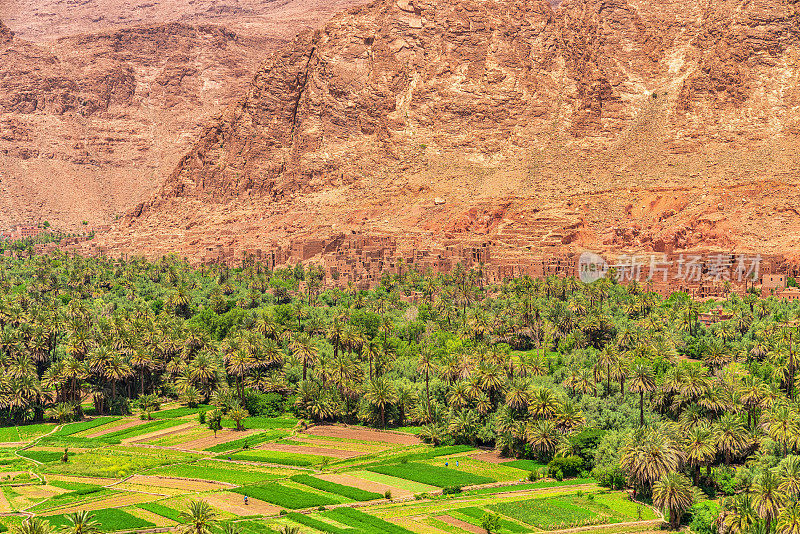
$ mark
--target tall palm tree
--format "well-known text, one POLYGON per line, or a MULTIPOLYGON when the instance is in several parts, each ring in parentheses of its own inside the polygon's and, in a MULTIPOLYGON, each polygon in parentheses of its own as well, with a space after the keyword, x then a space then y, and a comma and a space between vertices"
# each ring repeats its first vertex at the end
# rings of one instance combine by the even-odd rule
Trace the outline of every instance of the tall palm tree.
POLYGON ((206 501, 199 501, 191 500, 189 504, 188 510, 181 512, 179 516, 183 523, 179 528, 180 534, 212 534, 212 528, 217 522, 215 513, 206 501))
POLYGON ((677 471, 681 466, 684 460, 684 454, 683 447, 678 443, 662 428, 642 428, 633 433, 621 451, 620 465, 636 487, 646 491, 650 491, 654 483, 668 473, 677 471))
POLYGON ((373 406, 378 408, 380 414, 381 426, 385 428, 386 422, 385 412, 387 407, 393 404, 397 401, 397 393, 391 382, 383 377, 379 377, 370 381, 364 396, 365 400, 373 406))
POLYGON ((22 521, 20 525, 11 527, 11 534, 50 534, 52 531, 49 522, 43 520, 37 517, 30 517, 22 521))
POLYGON ((796 501, 780 512, 777 518, 777 522, 775 532, 777 534, 800 534, 800 502, 796 501))
POLYGON ((687 462, 693 469, 693 485, 697 485, 699 481, 700 470, 703 465, 708 465, 715 457, 717 450, 717 440, 712 427, 704 424, 693 427, 687 432, 685 441, 687 462))
POLYGON ((730 464, 734 456, 739 454, 745 447, 747 440, 744 426, 739 415, 734 413, 727 413, 721 417, 719 421, 715 424, 715 429, 717 437, 717 449, 723 453, 726 465, 730 464))
POLYGON ((651 367, 643 363, 635 363, 631 369, 630 390, 639 393, 640 399, 640 427, 644 427, 644 396, 646 392, 652 392, 655 388, 655 381, 653 376, 653 372, 651 367))
POLYGON ((785 497, 779 488, 780 480, 773 470, 769 469, 765 469, 756 480, 752 488, 754 509, 760 517, 764 519, 768 528, 772 526, 772 521, 776 518, 785 501, 785 497))
POLYGON ((548 459, 558 448, 563 439, 563 437, 558 430, 554 421, 550 420, 540 420, 529 422, 525 430, 525 438, 540 459, 548 459))
POLYGON ((674 530, 680 525, 680 521, 683 514, 693 503, 693 490, 690 482, 686 477, 679 473, 675 472, 665 473, 654 485, 653 490, 653 503, 660 508, 668 512, 670 525, 674 530))
POLYGON ((781 480, 779 490, 785 494, 791 500, 800 498, 800 456, 793 455, 783 459, 779 465, 779 476, 781 480))
POLYGON ((305 333, 299 333, 293 340, 290 345, 293 357, 302 363, 303 369, 302 379, 307 380, 307 370, 309 365, 312 365, 318 361, 318 348, 312 339, 305 333))
POLYGON ((95 516, 89 512, 84 510, 75 512, 67 516, 69 524, 61 531, 65 534, 98 534, 101 532, 98 522, 94 520, 95 516))
POLYGON ((425 382, 427 421, 430 423, 432 419, 430 395, 430 379, 431 375, 436 373, 437 367, 434 361, 432 352, 426 347, 424 347, 420 354, 417 364, 417 368, 423 375, 425 382))
POLYGON ((734 534, 751 534, 752 530, 759 522, 759 518, 753 506, 753 497, 749 494, 745 493, 728 498, 723 501, 724 512, 723 512, 721 524, 725 527, 725 531, 734 534))

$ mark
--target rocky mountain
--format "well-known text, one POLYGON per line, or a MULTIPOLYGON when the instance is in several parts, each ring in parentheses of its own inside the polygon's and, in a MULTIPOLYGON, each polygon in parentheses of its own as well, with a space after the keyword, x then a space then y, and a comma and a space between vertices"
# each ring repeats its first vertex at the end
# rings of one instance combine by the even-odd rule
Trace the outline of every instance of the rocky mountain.
POLYGON ((785 0, 660 1, 644 0, 568 0, 554 7, 542 0, 380 0, 337 16, 322 29, 305 33, 278 51, 260 68, 243 99, 210 124, 155 195, 130 213, 102 243, 117 251, 194 254, 215 243, 244 248, 299 237, 323 236, 354 230, 425 242, 453 239, 490 242, 500 255, 543 254, 577 248, 647 250, 717 249, 792 252, 798 239, 798 194, 800 111, 800 2, 785 0))
POLYGON ((48 220, 61 229, 78 230, 89 225, 106 224, 149 196, 163 182, 209 121, 246 92, 253 75, 268 53, 295 36, 300 29, 317 26, 339 8, 357 3, 350 0, 323 3, 311 0, 245 3, 234 0, 188 3, 163 0, 151 2, 147 8, 113 0, 88 0, 66 6, 62 2, 11 0, 0 5, 0 83, 0 228, 48 220))

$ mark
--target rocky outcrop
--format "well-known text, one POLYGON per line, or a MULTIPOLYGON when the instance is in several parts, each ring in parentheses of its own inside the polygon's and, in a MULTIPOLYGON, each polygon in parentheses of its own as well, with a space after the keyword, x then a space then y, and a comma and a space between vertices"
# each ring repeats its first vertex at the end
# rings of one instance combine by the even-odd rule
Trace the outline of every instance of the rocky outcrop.
POLYGON ((246 248, 268 240, 330 234, 344 229, 391 234, 407 240, 484 239, 513 255, 586 247, 654 250, 704 248, 787 248, 796 236, 797 217, 778 206, 797 197, 800 34, 799 4, 784 0, 697 2, 629 0, 569 0, 558 5, 542 0, 379 0, 336 17, 321 30, 302 34, 264 63, 243 99, 206 128, 157 194, 131 212, 106 241, 111 250, 194 253, 217 240, 246 248), (769 197, 761 195, 765 183, 770 183, 769 197))
POLYGON ((10 42, 14 35, 12 31, 4 24, 2 20, 0 20, 0 44, 4 44, 10 42))

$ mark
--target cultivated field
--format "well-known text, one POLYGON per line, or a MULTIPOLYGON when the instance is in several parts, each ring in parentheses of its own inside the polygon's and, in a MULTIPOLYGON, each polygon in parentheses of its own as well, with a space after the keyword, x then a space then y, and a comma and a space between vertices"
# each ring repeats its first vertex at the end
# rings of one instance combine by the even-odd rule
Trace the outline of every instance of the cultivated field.
POLYGON ((102 417, 65 425, 34 425, 0 429, 0 437, 7 446, 0 450, 0 522, 7 526, 20 523, 24 514, 41 516, 57 528, 67 523, 66 515, 81 509, 93 512, 105 532, 178 526, 191 500, 206 500, 221 521, 236 522, 244 534, 270 533, 292 525, 305 533, 360 534, 482 533, 481 518, 488 512, 500 515, 500 532, 513 534, 583 528, 598 532, 645 532, 655 529, 659 519, 651 508, 632 502, 625 493, 604 490, 589 479, 527 481, 528 472, 542 466, 533 461, 505 459, 493 451, 482 451, 466 445, 431 447, 407 432, 383 432, 360 427, 314 426, 304 430, 294 418, 249 418, 244 421, 245 431, 236 431, 231 421, 223 420, 223 429, 216 433, 198 422, 197 409, 179 407, 156 412, 150 422, 133 417, 102 417))

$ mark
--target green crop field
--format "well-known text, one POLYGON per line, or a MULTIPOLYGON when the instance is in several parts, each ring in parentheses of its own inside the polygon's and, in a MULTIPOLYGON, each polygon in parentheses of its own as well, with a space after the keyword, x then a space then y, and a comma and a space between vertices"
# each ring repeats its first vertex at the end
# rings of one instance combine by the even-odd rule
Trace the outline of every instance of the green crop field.
POLYGON ((231 490, 237 493, 275 504, 290 509, 302 509, 312 507, 330 505, 339 503, 338 501, 325 496, 288 487, 275 483, 268 484, 245 486, 231 490))
POLYGON ((180 511, 168 507, 156 502, 147 502, 136 505, 138 506, 136 507, 149 511, 158 515, 179 523, 183 522, 180 516, 180 511))
POLYGON ((233 460, 256 462, 284 465, 297 466, 309 466, 321 464, 327 457, 315 455, 292 453, 277 451, 255 450, 249 450, 226 455, 220 455, 215 458, 225 459, 229 458, 233 460))
POLYGON ((211 461, 200 461, 200 462, 159 467, 145 472, 150 475, 170 476, 174 477, 197 478, 234 484, 249 484, 282 478, 286 475, 264 472, 256 468, 247 469, 247 466, 211 461))
POLYGON ((270 430, 255 434, 242 438, 211 446, 203 450, 211 452, 222 452, 231 451, 243 448, 245 445, 252 447, 265 442, 276 440, 288 435, 288 431, 284 430, 270 430))
MULTIPOLYGON (((128 530, 139 529, 154 528, 155 524, 132 515, 122 510, 113 508, 93 511, 94 519, 100 524, 100 528, 104 531, 128 530)), ((52 527, 64 527, 70 524, 67 515, 57 515, 46 517, 52 527)))
POLYGON ((547 467, 543 464, 534 460, 521 459, 519 460, 514 460, 507 462, 503 462, 501 465, 518 469, 526 471, 531 471, 545 469, 547 467))
POLYGON ((491 478, 475 474, 467 473, 444 467, 434 466, 422 463, 409 462, 404 464, 391 465, 368 467, 369 471, 414 481, 420 483, 439 487, 462 486, 482 484, 496 482, 491 478))
POLYGON ((116 421, 120 419, 120 417, 112 416, 107 416, 105 417, 98 417, 91 420, 80 422, 67 424, 50 435, 54 436, 68 436, 104 425, 116 421))
POLYGON ((646 507, 641 507, 627 500, 622 493, 612 494, 600 494, 568 495, 549 498, 528 499, 492 505, 487 507, 501 514, 545 530, 577 527, 587 524, 602 524, 626 521, 635 521, 639 519, 637 510, 641 509, 643 520, 656 518, 654 512, 646 507))
POLYGON ((368 501, 383 498, 383 495, 353 487, 335 483, 324 480, 305 474, 291 476, 291 480, 326 492, 340 495, 355 501, 368 501))

